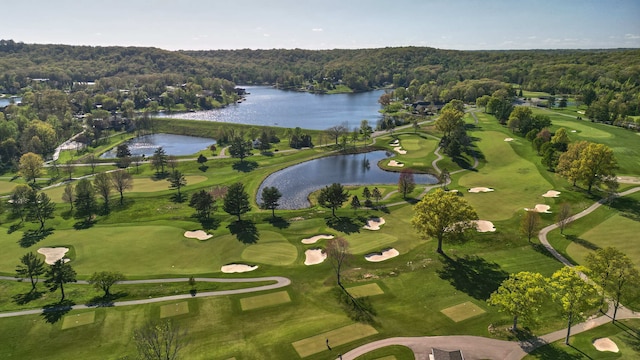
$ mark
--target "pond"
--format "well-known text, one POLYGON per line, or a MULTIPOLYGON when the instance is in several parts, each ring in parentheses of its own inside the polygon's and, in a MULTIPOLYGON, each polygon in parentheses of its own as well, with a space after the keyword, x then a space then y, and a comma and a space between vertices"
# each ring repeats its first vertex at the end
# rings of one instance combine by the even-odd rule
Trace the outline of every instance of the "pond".
POLYGON ((20 97, 3 97, 1 98, 0 99, 0 108, 6 107, 12 103, 17 104, 21 103, 22 98, 20 97))
POLYGON ((367 119, 374 128, 378 120, 382 118, 378 100, 385 90, 376 90, 362 93, 325 95, 302 92, 278 90, 272 87, 262 86, 249 86, 245 88, 249 94, 243 102, 220 109, 174 114, 158 114, 157 117, 163 117, 224 122, 255 125, 264 125, 291 128, 299 127, 307 129, 323 130, 335 125, 346 123, 349 128, 358 127, 363 119, 367 119))
MULTIPOLYGON (((167 155, 190 155, 207 148, 211 145, 217 143, 214 139, 198 137, 160 133, 156 134, 145 135, 131 139, 125 142, 128 146, 130 151, 133 156, 138 156, 143 155, 147 157, 151 156, 158 147, 163 147, 167 155)), ((100 155, 101 158, 116 158, 116 147, 100 155)))
MULTIPOLYGON (((376 164, 381 160, 390 157, 385 151, 374 151, 369 153, 346 155, 340 155, 321 158, 294 165, 269 175, 260 186, 257 195, 257 203, 261 202, 260 196, 264 187, 276 186, 283 195, 279 202, 281 209, 299 209, 309 207, 308 195, 314 191, 336 182, 345 185, 396 184, 401 173, 384 171, 376 164)), ((434 184, 438 182, 435 176, 425 174, 414 174, 415 184, 434 184)))

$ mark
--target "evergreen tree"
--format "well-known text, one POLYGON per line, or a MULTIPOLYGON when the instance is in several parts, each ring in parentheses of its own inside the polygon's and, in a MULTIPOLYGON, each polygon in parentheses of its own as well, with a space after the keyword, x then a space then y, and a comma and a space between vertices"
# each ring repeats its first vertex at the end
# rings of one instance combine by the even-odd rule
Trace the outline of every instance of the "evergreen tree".
POLYGON ((226 194, 224 198, 223 206, 223 210, 231 215, 234 215, 238 217, 238 221, 241 221, 241 215, 249 211, 250 211, 250 206, 249 197, 242 183, 238 182, 231 185, 228 189, 226 194))

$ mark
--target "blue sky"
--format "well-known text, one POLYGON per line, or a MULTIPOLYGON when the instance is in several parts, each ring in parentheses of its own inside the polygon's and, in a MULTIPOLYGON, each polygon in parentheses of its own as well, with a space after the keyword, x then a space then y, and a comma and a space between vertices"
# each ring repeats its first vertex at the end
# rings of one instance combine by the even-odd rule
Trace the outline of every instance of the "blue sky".
POLYGON ((170 50, 303 48, 308 49, 363 48, 407 46, 424 46, 457 50, 596 48, 640 47, 640 0, 384 0, 171 0, 109 0, 105 1, 55 0, 22 0, 5 4, 0 29, 0 38, 31 43, 48 43, 86 45, 152 46, 170 50))

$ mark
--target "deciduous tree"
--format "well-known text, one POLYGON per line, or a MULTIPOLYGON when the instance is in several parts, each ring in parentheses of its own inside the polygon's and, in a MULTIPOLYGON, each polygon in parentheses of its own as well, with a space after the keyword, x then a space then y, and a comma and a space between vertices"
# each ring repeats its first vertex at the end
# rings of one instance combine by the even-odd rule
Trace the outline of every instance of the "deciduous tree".
POLYGON ((109 297, 110 293, 110 288, 115 284, 126 279, 122 273, 118 272, 100 271, 102 272, 94 272, 90 279, 88 280, 89 284, 93 285, 96 290, 100 290, 104 291, 104 298, 109 297))
POLYGON ((615 176, 615 170, 618 168, 616 159, 612 149, 603 144, 590 143, 580 154, 578 165, 580 179, 587 187, 588 192, 590 193, 593 186, 600 184, 605 177, 611 176, 615 176))
POLYGON ((404 168, 401 172, 399 177, 398 186, 398 191, 402 193, 405 200, 408 193, 411 193, 415 189, 416 185, 414 178, 414 175, 412 170, 408 168, 404 168))
POLYGON ((527 236, 528 242, 531 243, 531 238, 538 234, 541 220, 539 214, 534 210, 527 210, 521 220, 520 230, 523 235, 527 236))
POLYGON ((104 204, 103 204, 105 212, 109 212, 109 199, 112 189, 113 189, 109 174, 102 172, 104 173, 99 173, 95 176, 93 184, 95 190, 100 197, 102 197, 104 204))
POLYGON ((529 272, 520 272, 515 274, 511 274, 508 279, 504 280, 496 291, 492 294, 488 301, 490 305, 498 306, 502 312, 505 312, 513 317, 513 323, 512 332, 517 330, 518 319, 532 320, 547 296, 547 281, 541 274, 529 272))
POLYGON ((342 288, 341 275, 343 266, 347 265, 351 258, 351 254, 349 248, 349 244, 347 240, 341 237, 327 240, 326 250, 327 254, 327 258, 331 264, 333 268, 336 275, 337 283, 342 288))
POLYGON ((336 217, 335 216, 335 210, 343 205, 349 198, 349 194, 340 183, 335 183, 324 187, 320 192, 318 196, 318 202, 321 206, 332 209, 332 216, 336 217))
POLYGON ((41 156, 32 152, 28 152, 20 157, 19 164, 19 171, 20 175, 24 178, 26 182, 31 182, 35 183, 35 180, 40 176, 43 165, 43 160, 41 156))
POLYGON ((571 205, 565 202, 560 205, 557 216, 557 223, 561 233, 562 234, 572 220, 571 211, 571 205))
POLYGON ((75 198, 75 196, 73 184, 69 183, 68 182, 63 191, 62 197, 62 201, 70 204, 70 210, 73 211, 73 205, 75 198))
POLYGON ((241 215, 251 210, 250 209, 249 197, 242 183, 238 182, 229 186, 228 190, 224 198, 223 206, 223 210, 229 214, 234 215, 238 217, 238 221, 241 221, 241 215))
POLYGON ((44 261, 38 257, 35 253, 29 252, 20 258, 21 264, 16 267, 16 277, 21 278, 29 278, 31 282, 32 287, 31 291, 35 291, 39 276, 46 272, 45 265, 44 261))
POLYGON ((587 141, 577 141, 579 142, 570 143, 566 152, 561 154, 558 160, 558 164, 556 168, 557 173, 571 182, 575 186, 577 181, 580 179, 580 158, 583 151, 589 144, 587 141))
POLYGON ((438 242, 437 252, 443 255, 442 244, 444 239, 462 234, 467 229, 472 228, 476 225, 473 221, 478 219, 478 216, 474 209, 461 197, 453 193, 445 192, 441 189, 436 189, 433 193, 427 194, 419 203, 414 206, 414 215, 411 221, 412 225, 418 232, 421 236, 436 238, 438 242))
POLYGON ((124 191, 129 190, 133 188, 133 177, 128 171, 124 170, 118 170, 110 173, 110 177, 111 183, 113 187, 120 195, 120 205, 124 204, 123 203, 123 195, 124 191))
POLYGON ((602 292, 600 306, 602 310, 605 299, 605 294, 609 294, 613 300, 614 310, 612 321, 615 322, 618 308, 624 296, 635 292, 640 284, 640 275, 634 264, 628 256, 617 249, 612 247, 608 247, 588 253, 585 259, 586 265, 590 270, 591 278, 600 288, 602 292))
POLYGON ((581 266, 571 267, 565 266, 553 274, 550 281, 550 291, 553 298, 560 306, 562 311, 563 316, 567 319, 567 332, 564 344, 568 345, 571 331, 572 324, 584 318, 585 312, 594 307, 598 300, 597 293, 592 284, 587 282, 582 279, 580 273, 584 273, 587 269, 581 266))
POLYGON ((134 331, 133 337, 140 357, 145 360, 177 360, 179 351, 186 345, 186 336, 187 332, 182 330, 176 325, 169 320, 155 323, 150 321, 140 328, 134 331))

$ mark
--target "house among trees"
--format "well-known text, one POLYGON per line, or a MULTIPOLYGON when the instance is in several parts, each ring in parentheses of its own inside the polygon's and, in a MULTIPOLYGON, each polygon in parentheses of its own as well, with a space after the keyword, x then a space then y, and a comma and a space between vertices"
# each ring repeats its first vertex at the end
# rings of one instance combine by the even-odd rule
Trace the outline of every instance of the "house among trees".
POLYGON ((435 348, 432 348, 432 352, 429 356, 429 360, 464 360, 464 357, 461 351, 462 350, 447 351, 435 348))

